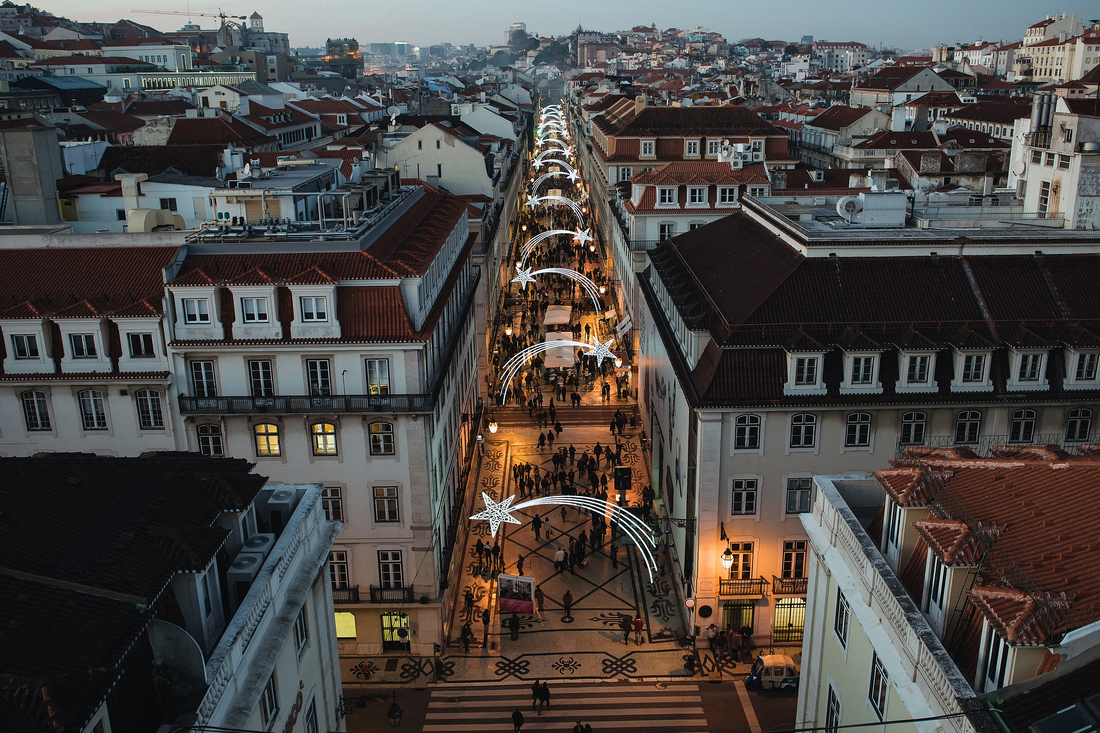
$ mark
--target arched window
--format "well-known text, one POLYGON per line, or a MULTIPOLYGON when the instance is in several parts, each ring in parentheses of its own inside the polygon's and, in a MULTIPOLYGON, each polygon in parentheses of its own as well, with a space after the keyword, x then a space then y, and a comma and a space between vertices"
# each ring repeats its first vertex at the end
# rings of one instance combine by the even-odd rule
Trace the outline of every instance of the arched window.
POLYGON ((314 423, 311 428, 313 455, 317 456, 332 455, 337 455, 336 429, 334 424, 328 423, 314 423))
POLYGON ((926 413, 919 411, 903 412, 901 426, 900 442, 904 445, 923 445, 926 425, 926 413))
POLYGON ((21 394, 25 416, 25 420, 28 431, 51 431, 51 424, 49 419, 46 394, 39 391, 26 391, 21 394))
POLYGON ((1091 422, 1092 410, 1087 408, 1077 408, 1069 410, 1068 415, 1066 438, 1066 442, 1083 442, 1088 440, 1091 430, 1091 422))
POLYGON ((256 424, 253 429, 254 433, 256 452, 257 456, 281 456, 281 448, 279 434, 279 425, 270 423, 256 424))
POLYGON ((85 390, 78 393, 78 397, 84 430, 106 430, 108 426, 106 419, 103 393, 96 390, 85 390))
POLYGON ((864 412, 848 414, 845 437, 845 447, 868 447, 870 443, 871 414, 864 412))
POLYGON ((759 449, 760 445, 760 419, 759 415, 751 414, 739 415, 735 418, 735 449, 759 449))
POLYGON ((371 423, 369 427, 370 441, 370 449, 371 455, 394 455, 394 444, 393 427, 391 423, 383 422, 371 423))
POLYGON ((816 432, 816 415, 805 413, 793 415, 791 422, 790 445, 791 448, 811 448, 815 446, 816 432))
POLYGON ((980 411, 969 410, 959 412, 957 416, 955 439, 955 443, 973 443, 977 442, 980 430, 980 423, 981 415, 980 411))
POLYGON ((164 423, 159 392, 152 390, 140 390, 134 393, 137 404, 140 429, 145 430, 164 429, 164 423))
POLYGON ((1034 410, 1028 409, 1021 409, 1013 412, 1010 425, 1009 440, 1010 443, 1030 443, 1034 435, 1035 422, 1036 414, 1034 410))
POLYGON ((222 430, 220 425, 214 424, 200 424, 196 429, 200 453, 205 456, 224 456, 222 430))

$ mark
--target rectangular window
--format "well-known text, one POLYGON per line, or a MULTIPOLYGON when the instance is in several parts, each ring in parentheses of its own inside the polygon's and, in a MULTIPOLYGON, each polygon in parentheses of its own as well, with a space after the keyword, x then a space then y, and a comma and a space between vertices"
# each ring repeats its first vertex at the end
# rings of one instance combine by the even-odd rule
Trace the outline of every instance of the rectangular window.
POLYGON ((322 506, 328 521, 343 521, 342 495, 342 491, 340 487, 324 487, 322 495, 322 506))
POLYGON ((790 514, 799 513, 804 513, 810 511, 810 504, 812 481, 810 478, 790 478, 787 482, 786 513, 790 514))
POLYGON ((876 652, 873 652, 868 697, 871 706, 880 720, 884 719, 889 688, 889 679, 884 665, 876 652))
POLYGON ((843 593, 838 588, 834 618, 834 632, 841 647, 847 648, 848 634, 850 622, 850 607, 843 593))
POLYGON ((311 395, 317 396, 330 395, 331 391, 329 364, 327 359, 306 360, 307 376, 311 395))
POLYGON ((331 551, 329 555, 329 562, 330 580, 333 590, 345 589, 349 587, 349 569, 347 555, 347 551, 331 551))
POLYGON ((1035 382, 1039 381, 1042 362, 1042 354, 1021 354, 1020 357, 1018 375, 1018 381, 1023 382, 1035 382))
POLYGON ((371 455, 393 455, 395 451, 394 448, 394 436, 392 423, 384 422, 371 423, 369 427, 370 447, 371 455))
POLYGON ((1089 440, 1091 429, 1091 420, 1092 410, 1087 408, 1077 408, 1069 410, 1068 415, 1066 437, 1066 442, 1083 442, 1089 440))
POLYGON ((707 156, 716 156, 719 154, 721 145, 720 141, 716 140, 712 140, 707 142, 707 156))
POLYGON ((273 672, 261 694, 260 704, 262 724, 265 728, 269 726, 278 714, 277 696, 276 689, 276 681, 273 672))
POLYGON ((1045 155, 1044 164, 1050 166, 1054 166, 1056 158, 1054 153, 1048 151, 1045 155))
POLYGON ((933 556, 932 561, 932 570, 930 582, 929 601, 930 608, 933 606, 942 611, 947 577, 947 570, 945 565, 938 558, 933 556))
POLYGON ((265 323, 269 321, 266 298, 242 298, 241 301, 243 319, 245 323, 265 323))
POLYGON ((799 357, 795 359, 795 386, 817 386, 817 369, 818 357, 799 357))
POLYGON ((920 384, 927 384, 929 376, 930 356, 926 355, 916 355, 907 357, 907 384, 911 385, 920 384))
POLYGON ((116 220, 121 221, 126 221, 127 217, 125 209, 116 209, 116 220))
POLYGON ((91 390, 85 390, 78 394, 83 426, 84 430, 107 430, 107 425, 103 396, 102 392, 91 390))
POLYGON ((403 587, 403 575, 401 557, 401 551, 378 551, 380 587, 385 588, 399 588, 403 587))
POLYGON ((861 412, 848 414, 845 435, 845 447, 869 447, 870 440, 871 417, 870 413, 861 412))
POLYGON ((926 420, 926 415, 924 412, 915 411, 903 413, 901 427, 900 442, 904 445, 919 445, 923 444, 925 434, 926 420))
POLYGON ((294 625, 294 637, 296 650, 300 652, 306 644, 309 638, 306 611, 304 606, 297 616, 294 625))
POLYGON ((160 198, 160 209, 164 210, 168 210, 172 212, 177 212, 177 200, 174 198, 160 198))
POLYGON ((977 442, 980 431, 980 411, 962 411, 958 413, 956 426, 955 443, 973 443, 977 442))
POLYGON ((16 359, 38 359, 40 355, 35 334, 16 334, 11 336, 14 355, 16 359))
POLYGON ((127 336, 131 358, 153 358, 156 356, 154 348, 153 333, 129 333, 127 336))
POLYGON ((1040 183, 1039 196, 1037 210, 1041 216, 1045 216, 1048 212, 1050 199, 1051 185, 1050 181, 1043 181, 1040 183))
POLYGON ((689 188, 689 203, 695 205, 706 204, 706 188, 698 187, 689 188))
POLYGON ((691 141, 686 141, 685 152, 685 156, 698 156, 699 152, 699 141, 689 140, 691 141))
POLYGON ((729 546, 733 559, 730 569, 729 578, 735 580, 752 580, 754 556, 754 547, 752 542, 732 542, 729 546))
POLYGON ((205 573, 202 577, 202 584, 204 607, 205 616, 209 616, 212 612, 213 606, 211 595, 211 588, 209 576, 209 573, 205 573))
POLYGON ((658 203, 663 205, 674 204, 675 202, 675 189, 671 188, 662 188, 658 190, 658 203))
POLYGON ((755 515, 756 511, 757 487, 757 479, 736 479, 733 481, 732 500, 732 515, 755 515))
POLYGON ((85 358, 96 358, 97 352, 95 338, 93 334, 70 334, 70 346, 72 358, 76 359, 85 358))
POLYGON ((962 383, 973 383, 985 381, 985 355, 966 355, 963 360, 962 383))
POLYGON ((838 733, 841 722, 841 703, 838 695, 834 687, 830 684, 828 689, 827 704, 824 726, 826 733, 838 733))
POLYGON ((1010 647, 991 625, 987 633, 987 643, 988 655, 985 661, 984 677, 984 687, 983 692, 992 692, 1004 686, 1007 672, 1010 647))
POLYGON ((185 319, 185 323, 191 324, 210 323, 209 306, 208 299, 183 299, 183 303, 185 319))
POLYGON ((1097 376, 1097 366, 1100 359, 1100 355, 1093 353, 1082 353, 1077 356, 1075 375, 1075 381, 1088 381, 1095 380, 1097 376))
POLYGON ((852 357, 851 364, 851 374, 850 383, 854 385, 868 385, 872 384, 875 357, 852 357))
POLYGON ((641 144, 641 156, 649 157, 654 156, 655 152, 655 141, 643 141, 641 144))
POLYGON ((1066 170, 1070 169, 1071 165, 1071 159, 1069 156, 1060 154, 1058 157, 1058 168, 1061 169, 1066 170))
POLYGON ((368 394, 373 395, 387 395, 390 393, 389 388, 389 380, 388 359, 366 359, 366 366, 368 390, 368 394))
POLYGON ((386 523, 394 523, 399 521, 398 491, 397 487, 374 487, 373 492, 374 496, 375 518, 375 522, 386 523))
POLYGON ((219 457, 224 455, 222 430, 220 425, 212 424, 205 424, 197 426, 196 431, 200 452, 203 456, 217 456, 219 457))
POLYGON ((279 429, 279 425, 274 423, 262 423, 254 426, 253 429, 257 456, 268 457, 281 455, 281 449, 279 429))
POLYGON ((25 417, 26 426, 28 431, 51 431, 51 424, 49 419, 46 393, 38 391, 24 391, 22 395, 22 401, 25 417))
POLYGON ((248 363, 251 391, 251 395, 255 397, 264 397, 275 396, 273 381, 271 360, 249 360, 248 363))
POLYGON ((319 733, 319 726, 316 709, 316 699, 312 699, 309 704, 305 718, 305 733, 319 733))
POLYGON ((668 239, 676 235, 675 224, 659 224, 659 238, 662 240, 668 239))
POLYGON ((1031 161, 1034 164, 1040 164, 1042 160, 1042 152, 1038 150, 1032 150, 1031 161))
POLYGON ((628 181, 632 177, 633 173, 632 167, 619 167, 619 182, 628 181))
POLYGON ((197 360, 190 362, 192 380, 194 391, 194 396, 199 397, 213 397, 217 396, 213 361, 209 360, 197 360))
POLYGON ((783 543, 782 574, 782 579, 801 579, 806 577, 806 541, 787 541, 783 543))
POLYGON ((719 203, 724 204, 732 204, 736 202, 736 188, 730 187, 719 188, 719 203))
POLYGON ((323 322, 328 320, 327 313, 327 305, 326 298, 321 295, 316 297, 302 297, 300 300, 302 317, 302 321, 307 322, 323 322))

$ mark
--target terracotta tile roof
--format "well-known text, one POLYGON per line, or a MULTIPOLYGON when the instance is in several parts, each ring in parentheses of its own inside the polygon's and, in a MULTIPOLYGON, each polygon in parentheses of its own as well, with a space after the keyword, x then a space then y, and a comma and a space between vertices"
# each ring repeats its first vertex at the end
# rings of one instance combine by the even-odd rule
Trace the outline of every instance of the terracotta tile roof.
POLYGON ((980 102, 963 106, 945 115, 944 119, 980 122, 991 122, 1011 126, 1016 119, 1029 117, 1031 113, 1031 104, 1019 104, 1007 101, 1005 102, 980 102))
POLYGON ((978 558, 979 549, 975 538, 965 523, 958 520, 925 519, 913 523, 917 531, 940 561, 949 566, 973 565, 978 558))
POLYGON ((704 107, 664 107, 646 106, 636 116, 632 105, 628 112, 620 117, 610 112, 594 119, 594 124, 606 134, 621 137, 699 137, 765 135, 784 134, 751 110, 738 106, 704 107))
POLYGON ((131 132, 144 126, 145 121, 137 117, 108 110, 80 112, 79 117, 93 124, 115 133, 124 133, 131 132))
POLYGON ((126 57, 94 56, 80 56, 52 57, 35 61, 31 66, 99 66, 103 65, 112 66, 155 67, 150 63, 126 57))
POLYGON ((150 372, 66 372, 23 374, 8 374, 0 375, 0 382, 13 382, 18 383, 48 381, 81 381, 85 382, 106 380, 115 381, 130 381, 139 380, 144 382, 153 381, 167 381, 171 374, 167 371, 154 371, 150 372))
POLYGON ((898 504, 905 507, 916 506, 924 506, 932 499, 931 488, 925 484, 921 471, 914 467, 900 467, 881 470, 875 473, 875 478, 890 497, 898 504))
POLYGON ((227 121, 218 117, 212 118, 181 118, 177 120, 167 141, 167 145, 208 145, 215 144, 223 146, 230 143, 246 148, 274 145, 278 142, 275 138, 267 136, 246 124, 237 120, 227 121))
POLYGON ((270 109, 253 101, 249 103, 249 114, 240 116, 240 118, 268 131, 277 131, 281 129, 294 127, 314 121, 316 118, 300 110, 290 107, 279 110, 270 109), (264 118, 281 113, 289 113, 289 119, 279 122, 273 122, 264 118))
POLYGON ((806 125, 817 128, 838 131, 853 124, 872 112, 871 108, 837 106, 832 106, 811 120, 807 120, 806 125))
POLYGON ((930 131, 917 132, 909 131, 885 131, 876 134, 866 140, 852 146, 854 149, 889 150, 922 149, 933 149, 938 147, 939 143, 934 133, 930 131))
POLYGON ((757 165, 755 170, 750 170, 751 166, 738 170, 732 168, 728 163, 718 162, 684 162, 669 163, 647 172, 637 174, 631 179, 632 183, 647 185, 688 185, 735 184, 768 182, 762 165, 757 165))
POLYGON ((145 173, 151 177, 167 172, 172 169, 184 175, 203 176, 212 176, 222 163, 221 155, 225 148, 223 145, 177 145, 125 146, 118 145, 107 147, 100 160, 99 169, 111 176, 118 172, 145 173))
POLYGON ((79 305, 90 316, 130 313, 138 306, 150 315, 159 316, 162 311, 163 289, 162 270, 175 259, 178 247, 127 247, 96 248, 13 249, 0 251, 0 318, 47 317, 79 305))

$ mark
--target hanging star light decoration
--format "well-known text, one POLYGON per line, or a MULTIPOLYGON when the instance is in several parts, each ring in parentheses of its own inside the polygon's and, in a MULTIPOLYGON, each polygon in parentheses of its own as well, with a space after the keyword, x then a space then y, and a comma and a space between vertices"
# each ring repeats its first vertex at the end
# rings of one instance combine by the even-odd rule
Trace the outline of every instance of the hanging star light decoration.
POLYGON ((594 241, 591 233, 591 229, 586 229, 582 230, 578 228, 574 233, 574 240, 577 241, 582 245, 588 241, 594 241))
POLYGON ((522 289, 526 289, 526 284, 535 282, 535 278, 532 274, 532 268, 522 269, 524 268, 517 268, 517 276, 510 282, 516 282, 520 284, 522 289))
POLYGON ((568 178, 573 182, 579 181, 579 175, 575 170, 571 170, 568 174, 568 178))
POLYGON ((494 538, 501 523, 523 524, 510 514, 510 506, 515 499, 515 495, 510 496, 497 504, 487 493, 482 492, 482 496, 485 507, 483 511, 470 517, 470 519, 478 519, 490 521, 490 535, 494 538))
POLYGON ((596 356, 597 360, 597 367, 602 366, 603 359, 609 359, 614 360, 615 356, 609 348, 614 341, 614 337, 605 343, 601 343, 593 339, 593 344, 588 351, 584 352, 586 356, 596 356))

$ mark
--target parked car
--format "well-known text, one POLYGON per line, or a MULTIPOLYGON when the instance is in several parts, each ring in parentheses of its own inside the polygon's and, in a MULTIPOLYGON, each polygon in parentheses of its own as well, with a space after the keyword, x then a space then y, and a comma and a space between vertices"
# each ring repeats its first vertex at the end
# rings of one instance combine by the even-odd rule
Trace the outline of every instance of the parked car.
POLYGON ((746 686, 761 689, 798 689, 800 674, 799 667, 789 655, 763 655, 756 657, 746 680, 746 686))

